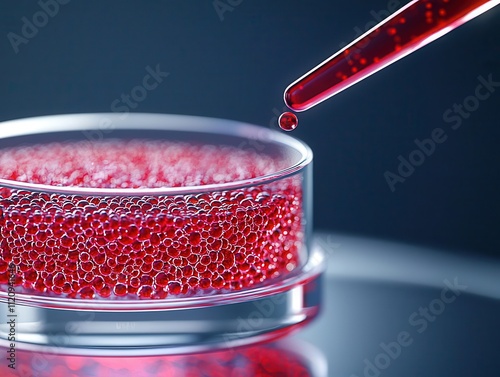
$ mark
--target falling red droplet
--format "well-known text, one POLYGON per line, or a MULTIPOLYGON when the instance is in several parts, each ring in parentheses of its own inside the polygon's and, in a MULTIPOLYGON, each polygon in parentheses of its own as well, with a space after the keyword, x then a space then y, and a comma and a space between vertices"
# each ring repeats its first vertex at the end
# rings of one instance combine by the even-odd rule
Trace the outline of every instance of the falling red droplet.
POLYGON ((285 131, 291 131, 295 129, 298 125, 298 120, 297 116, 293 113, 289 112, 284 112, 286 113, 281 114, 278 121, 280 128, 284 130, 285 131))

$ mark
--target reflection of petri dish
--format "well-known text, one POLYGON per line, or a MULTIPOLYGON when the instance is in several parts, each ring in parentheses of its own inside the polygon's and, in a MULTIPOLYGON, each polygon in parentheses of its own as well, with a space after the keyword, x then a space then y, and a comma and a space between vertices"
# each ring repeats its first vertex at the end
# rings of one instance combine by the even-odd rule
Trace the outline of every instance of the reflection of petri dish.
MULTIPOLYGON (((150 377, 162 375, 173 377, 189 376, 194 377, 251 377, 258 376, 265 377, 270 376, 326 377, 326 364, 324 358, 318 350, 307 343, 295 341, 281 341, 276 343, 269 343, 219 351, 196 354, 163 356, 133 357, 103 357, 67 356, 56 353, 42 352, 20 351, 17 356, 17 371, 13 372, 8 371, 5 377, 24 375, 28 376, 35 375, 41 377, 97 376, 120 377, 150 377)), ((1 351, 5 354, 7 349, 0 347, 1 351)))
MULTIPOLYGON (((278 336, 314 317, 318 310, 319 275, 322 268, 321 250, 310 247, 311 150, 302 142, 276 132, 232 121, 173 115, 137 114, 82 114, 43 117, 5 122, 0 128, 0 219, 2 252, 0 256, 0 300, 7 302, 9 288, 15 293, 17 321, 16 336, 20 345, 54 345, 72 353, 145 354, 182 352, 245 344, 278 336)), ((7 327, 0 324, 0 337, 6 340, 7 327)), ((1 304, 2 315, 7 315, 7 305, 1 304)))

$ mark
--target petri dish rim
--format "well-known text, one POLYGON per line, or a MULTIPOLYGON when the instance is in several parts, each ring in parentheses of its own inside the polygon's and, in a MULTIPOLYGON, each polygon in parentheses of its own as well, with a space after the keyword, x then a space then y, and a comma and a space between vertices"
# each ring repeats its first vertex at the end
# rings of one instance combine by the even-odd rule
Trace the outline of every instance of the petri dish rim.
POLYGON ((100 188, 69 186, 68 187, 48 185, 17 181, 0 178, 0 187, 49 193, 75 195, 112 196, 141 196, 186 195, 214 191, 221 191, 238 189, 270 183, 296 174, 301 171, 311 163, 313 158, 313 152, 304 142, 277 131, 237 121, 215 118, 196 116, 169 114, 137 113, 120 114, 116 113, 80 113, 76 114, 51 115, 27 118, 0 122, 0 140, 24 136, 62 132, 87 131, 100 131, 110 129, 113 124, 112 130, 133 130, 166 131, 220 135, 242 138, 242 141, 249 140, 290 148, 299 153, 300 158, 285 168, 268 174, 243 180, 208 185, 156 188, 100 188))
MULTIPOLYGON (((103 129, 99 127, 104 122, 113 122, 116 130, 135 131, 147 130, 152 131, 172 131, 195 134, 226 135, 245 141, 254 140, 290 149, 297 153, 297 158, 285 168, 269 174, 250 179, 218 184, 188 187, 153 188, 139 189, 105 189, 52 186, 0 179, 0 187, 60 194, 104 196, 149 196, 194 194, 202 192, 218 191, 239 189, 273 182, 302 172, 312 161, 312 151, 306 144, 294 138, 276 131, 236 121, 205 117, 165 114, 137 113, 125 115, 114 113, 90 113, 82 114, 52 115, 0 122, 0 140, 22 136, 63 132, 79 132, 103 129)), ((281 279, 248 289, 198 297, 181 297, 173 299, 153 301, 145 300, 77 300, 47 296, 35 296, 18 292, 16 298, 20 305, 31 305, 64 310, 130 311, 143 310, 176 310, 225 304, 231 302, 253 300, 289 290, 308 281, 322 272, 322 257, 315 253, 310 253, 307 258, 305 264, 281 279)), ((2 291, 0 295, 0 301, 6 300, 6 294, 2 291)))

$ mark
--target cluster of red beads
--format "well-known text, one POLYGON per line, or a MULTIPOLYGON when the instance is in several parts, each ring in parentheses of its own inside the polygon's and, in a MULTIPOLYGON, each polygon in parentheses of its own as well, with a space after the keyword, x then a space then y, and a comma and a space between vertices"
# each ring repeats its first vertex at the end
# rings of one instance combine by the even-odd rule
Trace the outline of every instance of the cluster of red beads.
POLYGON ((260 345, 231 350, 189 355, 126 358, 120 357, 91 357, 79 356, 47 355, 18 350, 18 371, 13 373, 7 372, 7 377, 23 375, 30 376, 35 372, 38 377, 65 377, 76 376, 80 377, 95 376, 144 377, 162 376, 179 377, 273 377, 281 376, 294 377, 312 377, 311 373, 300 357, 289 351, 270 345, 260 345), (43 364, 38 361, 41 357, 45 360, 43 364), (44 365, 35 371, 31 368, 44 365))
MULTIPOLYGON (((0 188, 0 284, 6 284, 9 278, 9 265, 14 264, 16 268, 16 285, 24 287, 25 292, 37 294, 60 295, 71 298, 164 298, 168 296, 220 290, 239 290, 288 273, 298 265, 302 241, 302 198, 300 177, 290 177, 280 181, 256 187, 191 195, 165 196, 84 196, 42 193, 0 188)), ((108 158, 113 145, 115 154, 124 154, 119 142, 107 146, 108 158)), ((78 172, 78 159, 58 160, 61 165, 72 164, 78 172)), ((37 167, 43 160, 37 159, 31 161, 30 168, 34 175, 37 167)), ((212 156, 218 153, 227 155, 228 150, 212 147, 212 156)), ((141 170, 141 163, 151 168, 146 159, 136 161, 135 168, 141 170)), ((255 164, 250 173, 255 174, 259 172, 255 164)), ((89 154, 96 158, 96 151, 88 149, 89 154)))

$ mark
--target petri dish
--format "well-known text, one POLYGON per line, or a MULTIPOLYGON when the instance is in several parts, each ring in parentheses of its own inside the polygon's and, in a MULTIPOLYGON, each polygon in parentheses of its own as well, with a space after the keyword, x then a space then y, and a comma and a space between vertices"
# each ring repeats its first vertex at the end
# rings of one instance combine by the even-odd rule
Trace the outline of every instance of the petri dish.
MULTIPOLYGON (((322 250, 311 245, 312 152, 303 142, 275 131, 234 121, 181 115, 112 113, 55 115, 2 122, 0 128, 0 316, 16 315, 15 334, 18 347, 28 350, 43 346, 55 347, 67 354, 90 355, 149 355, 204 351, 266 341, 284 335, 315 317, 319 311, 323 260, 322 250)), ((0 326, 0 341, 7 344, 10 328, 3 322, 0 326)))

